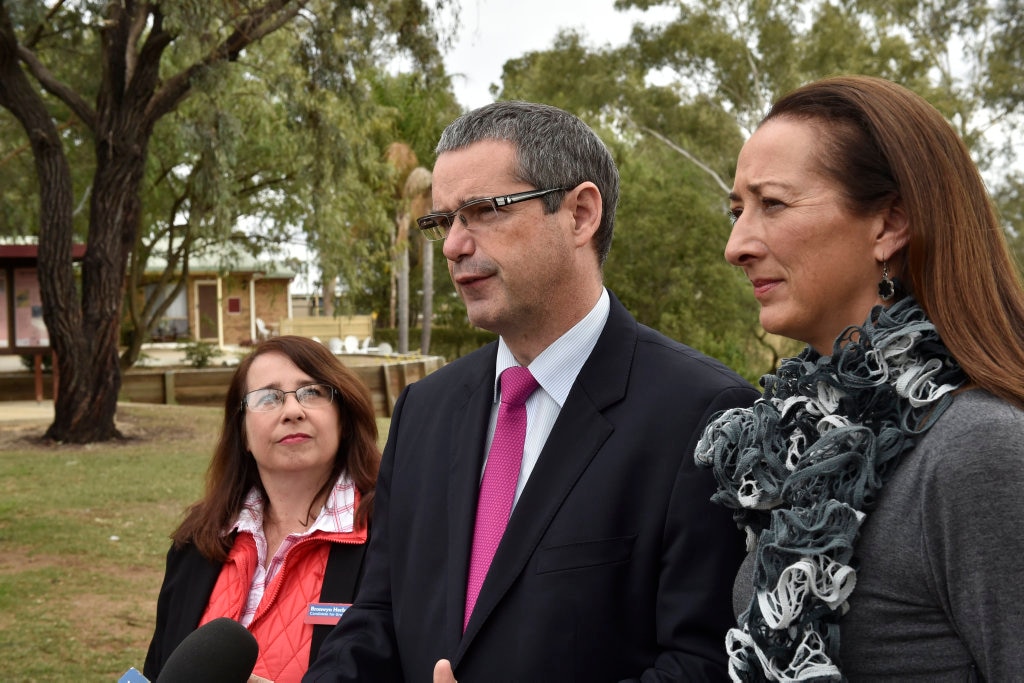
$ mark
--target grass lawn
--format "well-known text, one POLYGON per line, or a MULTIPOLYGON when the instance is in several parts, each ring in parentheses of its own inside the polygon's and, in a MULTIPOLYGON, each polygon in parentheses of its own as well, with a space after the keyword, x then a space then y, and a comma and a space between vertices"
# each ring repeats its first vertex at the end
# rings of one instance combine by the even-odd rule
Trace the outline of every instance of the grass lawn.
MULTIPOLYGON (((0 681, 64 681, 112 683, 131 666, 141 669, 154 623, 156 602, 170 533, 187 505, 200 496, 205 469, 214 446, 220 419, 219 408, 126 404, 118 408, 117 425, 127 439, 113 443, 79 446, 43 444, 39 438, 49 424, 0 422, 0 681)), ((387 420, 380 420, 381 444, 386 436, 387 420)))

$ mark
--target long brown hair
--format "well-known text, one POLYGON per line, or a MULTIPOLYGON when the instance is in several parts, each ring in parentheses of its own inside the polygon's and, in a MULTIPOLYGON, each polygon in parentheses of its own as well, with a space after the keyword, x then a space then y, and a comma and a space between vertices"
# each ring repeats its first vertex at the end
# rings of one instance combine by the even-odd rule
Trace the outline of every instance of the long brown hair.
POLYGON ((317 500, 332 487, 341 473, 347 471, 360 495, 360 501, 355 514, 356 526, 367 525, 372 514, 376 480, 381 454, 377 443, 378 431, 370 391, 358 377, 346 367, 320 342, 300 336, 277 336, 262 342, 240 363, 231 380, 225 400, 223 421, 220 437, 207 471, 204 496, 189 508, 185 519, 171 536, 177 547, 192 542, 205 557, 215 561, 224 561, 230 548, 230 538, 223 533, 241 511, 246 495, 254 486, 267 499, 255 461, 245 446, 242 403, 246 389, 247 374, 254 359, 266 353, 282 353, 317 382, 331 385, 337 392, 334 404, 337 411, 342 435, 331 476, 312 499, 317 500))
POLYGON ((905 88, 883 79, 863 76, 841 76, 821 80, 796 89, 776 102, 764 120, 787 118, 816 122, 825 140, 819 157, 825 172, 843 189, 850 209, 861 214, 878 210, 885 202, 899 202, 909 219, 909 242, 893 259, 907 289, 925 310, 946 345, 974 384, 1024 409, 1024 289, 991 200, 967 148, 945 118, 923 98, 905 88))

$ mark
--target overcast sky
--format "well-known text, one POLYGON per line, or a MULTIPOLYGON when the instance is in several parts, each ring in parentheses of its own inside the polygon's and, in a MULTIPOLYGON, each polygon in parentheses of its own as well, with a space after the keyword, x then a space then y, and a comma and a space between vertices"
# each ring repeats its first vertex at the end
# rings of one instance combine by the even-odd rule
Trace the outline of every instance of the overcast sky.
POLYGON ((558 30, 565 28, 576 28, 585 36, 586 44, 592 47, 623 44, 627 40, 633 24, 639 20, 646 24, 674 16, 675 10, 656 8, 646 12, 637 11, 619 12, 614 9, 614 0, 462 0, 460 28, 453 47, 444 58, 448 71, 453 77, 453 85, 458 102, 469 109, 492 102, 489 85, 500 83, 503 63, 531 51, 549 49, 558 30))

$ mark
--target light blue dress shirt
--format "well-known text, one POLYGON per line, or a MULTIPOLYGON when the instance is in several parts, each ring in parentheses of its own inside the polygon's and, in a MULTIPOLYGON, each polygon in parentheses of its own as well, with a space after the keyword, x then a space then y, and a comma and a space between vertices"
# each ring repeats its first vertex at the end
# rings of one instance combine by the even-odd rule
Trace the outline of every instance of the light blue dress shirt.
MULTIPOLYGON (((610 302, 607 290, 602 288, 602 293, 593 309, 580 321, 538 355, 528 367, 540 386, 526 402, 527 418, 527 431, 522 462, 513 506, 517 502, 539 458, 540 453, 567 397, 582 367, 590 355, 608 319, 610 302)), ((493 400, 485 452, 489 452, 496 425, 499 405, 499 377, 505 369, 518 364, 504 340, 499 337, 493 400)))

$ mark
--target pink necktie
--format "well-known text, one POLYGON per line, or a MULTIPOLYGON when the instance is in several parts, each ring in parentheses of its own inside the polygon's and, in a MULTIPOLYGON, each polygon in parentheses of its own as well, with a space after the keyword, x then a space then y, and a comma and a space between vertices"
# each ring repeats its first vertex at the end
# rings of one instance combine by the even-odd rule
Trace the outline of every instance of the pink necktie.
POLYGON ((525 402, 539 385, 526 367, 512 366, 501 374, 501 396, 497 422, 481 485, 475 523, 471 558, 467 584, 464 630, 468 622, 493 556, 508 522, 517 485, 525 440, 527 420, 525 402))

